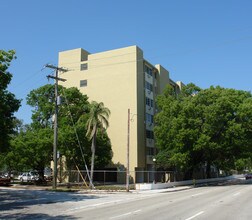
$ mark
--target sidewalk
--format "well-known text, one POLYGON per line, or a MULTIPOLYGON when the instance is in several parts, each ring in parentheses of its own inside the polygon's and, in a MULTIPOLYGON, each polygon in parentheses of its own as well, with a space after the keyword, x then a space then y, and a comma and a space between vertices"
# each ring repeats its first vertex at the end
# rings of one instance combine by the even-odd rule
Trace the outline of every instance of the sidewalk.
MULTIPOLYGON (((178 191, 187 190, 193 188, 193 186, 173 186, 175 187, 171 187, 163 189, 142 190, 131 190, 128 192, 127 192, 123 190, 92 190, 88 189, 84 190, 80 189, 75 191, 79 193, 96 194, 110 194, 115 193, 120 194, 118 193, 122 193, 144 194, 153 194, 157 193, 174 192, 178 191)), ((28 185, 14 184, 8 187, 2 187, 5 188, 16 190, 20 189, 27 190, 49 190, 53 187, 49 186, 44 186, 28 185)))
POLYGON ((133 193, 144 194, 162 193, 169 192, 173 192, 186 190, 194 188, 194 187, 190 185, 191 186, 177 186, 176 188, 176 186, 168 188, 163 189, 159 189, 143 190, 134 190, 134 192, 132 191, 133 193))

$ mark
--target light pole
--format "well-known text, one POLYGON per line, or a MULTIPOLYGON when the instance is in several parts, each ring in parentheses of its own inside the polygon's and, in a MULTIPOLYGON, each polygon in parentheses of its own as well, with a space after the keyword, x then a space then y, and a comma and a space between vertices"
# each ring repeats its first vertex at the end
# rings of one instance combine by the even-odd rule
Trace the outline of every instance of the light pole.
POLYGON ((131 116, 130 109, 128 109, 128 113, 127 126, 127 147, 126 164, 126 191, 129 192, 130 186, 130 167, 129 163, 130 163, 129 157, 130 153, 129 155, 130 147, 130 125, 131 123, 129 122, 133 121, 133 117, 138 114, 132 114, 132 118, 131 116))
POLYGON ((128 124, 127 129, 127 154, 126 163, 127 161, 126 170, 126 191, 129 192, 129 176, 130 178, 129 169, 129 153, 130 137, 130 109, 128 109, 128 122, 127 126, 128 124))
POLYGON ((156 183, 156 158, 153 158, 154 168, 154 181, 152 182, 156 183))

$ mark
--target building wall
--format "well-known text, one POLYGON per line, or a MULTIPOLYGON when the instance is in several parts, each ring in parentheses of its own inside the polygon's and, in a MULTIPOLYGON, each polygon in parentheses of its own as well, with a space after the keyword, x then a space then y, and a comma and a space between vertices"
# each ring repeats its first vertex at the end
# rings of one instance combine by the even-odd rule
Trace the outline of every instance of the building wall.
POLYGON ((137 142, 138 149, 137 153, 138 167, 143 168, 147 167, 146 166, 146 159, 145 154, 146 156, 145 141, 145 123, 144 125, 145 117, 145 113, 144 115, 145 107, 145 102, 144 95, 145 89, 144 91, 145 86, 144 77, 144 65, 143 52, 138 47, 137 60, 137 72, 136 76, 137 84, 137 100, 136 98, 137 103, 136 104, 137 108, 136 115, 133 115, 133 119, 132 123, 134 123, 134 118, 136 119, 138 124, 137 131, 137 138, 138 144, 137 142))
POLYGON ((155 65, 156 69, 157 68, 159 75, 159 81, 158 79, 159 88, 158 93, 161 94, 166 87, 170 82, 169 72, 163 67, 159 64, 155 65))
POLYGON ((64 78, 68 80, 61 84, 66 87, 75 87, 79 88, 81 92, 89 97, 89 101, 103 102, 105 106, 109 108, 111 112, 109 120, 110 125, 107 131, 112 143, 113 157, 113 162, 123 164, 126 168, 127 131, 128 111, 129 107, 131 112, 130 133, 130 170, 134 171, 136 167, 140 165, 144 166, 144 162, 138 160, 139 151, 141 152, 144 147, 140 146, 143 142, 138 138, 138 133, 142 133, 137 127, 139 118, 138 115, 138 109, 141 107, 137 103, 138 86, 137 81, 139 77, 135 72, 142 72, 140 65, 137 63, 137 59, 141 59, 142 53, 140 49, 135 46, 94 54, 89 54, 86 61, 81 62, 81 49, 72 50, 59 53, 59 65, 68 69, 71 70, 61 75, 64 78), (87 87, 80 87, 80 80, 87 80, 87 87), (87 70, 80 70, 80 64, 83 64, 87 62, 87 70))
MULTIPOLYGON (((161 93, 170 81, 168 71, 160 65, 154 66, 144 59, 143 51, 136 46, 128 47, 92 54, 80 48, 59 53, 59 66, 70 70, 59 76, 68 80, 65 82, 59 82, 66 87, 77 87, 81 92, 89 97, 89 101, 103 102, 105 106, 109 108, 111 112, 109 120, 110 125, 107 131, 112 143, 113 159, 114 164, 120 164, 126 167, 127 151, 127 137, 128 115, 128 109, 130 109, 130 157, 130 171, 154 170, 154 165, 153 158, 156 152, 155 147, 154 138, 147 138, 147 131, 153 132, 154 123, 147 123, 147 114, 154 116, 156 112, 155 101, 157 95, 161 93), (148 106, 147 99, 154 101, 152 106, 148 106), (151 89, 146 87, 146 82, 151 85, 151 89), (82 80, 82 86, 79 84, 82 80)), ((136 178, 137 182, 141 182, 144 178, 144 173, 135 177, 135 174, 131 173, 134 179, 136 178)))

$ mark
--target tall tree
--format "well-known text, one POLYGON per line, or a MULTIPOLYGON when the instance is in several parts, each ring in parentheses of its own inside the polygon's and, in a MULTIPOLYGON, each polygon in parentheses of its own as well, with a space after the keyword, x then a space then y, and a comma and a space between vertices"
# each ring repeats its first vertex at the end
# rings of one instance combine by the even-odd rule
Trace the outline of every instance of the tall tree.
MULTIPOLYGON (((73 126, 73 123, 76 123, 80 116, 88 113, 88 105, 87 96, 81 94, 77 88, 70 88, 66 89, 59 85, 59 92, 62 100, 59 106, 58 123, 58 130, 59 134, 58 139, 58 149, 61 154, 68 156, 69 154, 73 155, 78 144, 73 126)), ((53 137, 53 127, 54 105, 53 101, 54 97, 54 86, 49 84, 36 89, 31 91, 27 98, 27 103, 33 107, 34 107, 32 117, 31 130, 37 130, 38 134, 45 132, 43 131, 51 132, 51 137, 53 137)), ((52 141, 47 143, 48 137, 41 135, 41 140, 44 144, 43 146, 48 155, 52 155, 52 141), (48 143, 47 147, 45 144, 48 143)), ((33 147, 39 150, 42 145, 38 146, 38 145, 33 147)), ((52 157, 48 156, 49 160, 52 157)), ((28 132, 29 134, 32 132, 28 132)))
MULTIPOLYGON (((92 142, 87 136, 82 134, 86 134, 87 130, 86 126, 89 114, 84 114, 73 127, 72 124, 61 126, 59 130, 59 145, 61 153, 66 156, 67 165, 69 170, 76 169, 76 164, 80 169, 85 170, 86 168, 85 164, 91 164, 92 155, 90 146, 92 142), (77 140, 76 132, 78 136, 77 140), (79 145, 80 142, 80 147, 79 145)), ((112 152, 110 140, 106 132, 102 133, 104 134, 99 133, 97 137, 96 152, 94 164, 94 167, 103 169, 111 162, 112 156, 112 152)))
POLYGON ((44 168, 50 164, 51 159, 51 155, 53 144, 53 134, 50 128, 37 128, 29 126, 25 131, 21 131, 12 141, 12 151, 7 154, 11 162, 14 162, 18 168, 27 169, 37 170, 42 181, 44 177, 44 168), (16 161, 16 157, 18 158, 18 162, 16 161))
POLYGON ((23 125, 23 121, 18 119, 13 120, 15 121, 15 125, 14 132, 11 136, 10 145, 8 149, 4 154, 0 155, 0 167, 3 167, 4 169, 5 170, 9 172, 9 173, 14 170, 26 170, 27 168, 22 165, 21 160, 22 162, 22 157, 16 146, 13 141, 18 137, 21 132, 25 132, 28 127, 30 126, 26 125, 23 125))
MULTIPOLYGON (((244 126, 244 120, 240 117, 241 111, 241 107, 245 105, 252 97, 250 92, 222 88, 217 86, 204 90, 196 96, 195 96, 193 100, 196 106, 200 106, 202 110, 201 117, 202 122, 201 125, 200 134, 195 144, 194 149, 202 151, 203 157, 206 163, 207 178, 211 176, 210 170, 210 166, 214 165, 219 168, 226 170, 233 169, 235 168, 235 160, 245 156, 245 152, 249 153, 251 144, 250 145, 252 135, 244 126)), ((246 116, 250 117, 251 114, 251 110, 246 112, 246 116)))
POLYGON ((102 102, 98 103, 94 101, 91 104, 90 112, 89 114, 89 118, 86 125, 87 125, 87 131, 86 136, 89 136, 90 140, 92 140, 91 149, 92 154, 91 163, 91 172, 90 170, 91 185, 92 187, 93 181, 93 175, 94 167, 95 155, 96 145, 97 133, 99 132, 103 132, 109 125, 108 119, 110 115, 110 111, 108 108, 104 107, 104 105, 102 102))
POLYGON ((161 112, 155 117, 157 125, 155 131, 156 140, 158 145, 159 151, 158 157, 160 162, 182 169, 187 175, 186 178, 191 178, 194 170, 206 165, 207 177, 211 176, 210 169, 212 165, 221 169, 227 170, 233 168, 236 160, 243 157, 247 157, 251 151, 251 141, 252 135, 250 122, 252 113, 251 106, 251 101, 252 97, 249 92, 223 88, 219 87, 210 87, 209 89, 201 90, 191 84, 184 88, 179 96, 176 96, 167 90, 164 94, 159 97, 157 102, 161 112))
MULTIPOLYGON (((61 155, 66 156, 67 165, 68 169, 76 169, 76 164, 81 169, 85 169, 83 158, 84 157, 87 162, 91 161, 90 142, 87 137, 82 135, 82 134, 87 132, 85 125, 87 121, 90 107, 87 96, 82 94, 77 88, 65 88, 59 85, 59 93, 61 97, 61 104, 59 105, 58 122, 58 149, 61 155), (78 138, 77 137, 75 132, 77 132, 78 138), (81 146, 78 146, 80 142, 81 146)), ((35 129, 41 129, 50 128, 53 136, 53 122, 52 120, 54 112, 54 103, 52 102, 54 95, 54 86, 49 84, 31 91, 27 99, 27 103, 33 107, 32 122, 31 126, 35 129)), ((106 138, 98 137, 98 142, 101 143, 98 148, 104 147, 103 154, 97 154, 96 166, 103 167, 107 165, 111 159, 111 143, 106 138)), ((52 148, 47 148, 52 154, 52 148)), ((104 137, 106 137, 105 133, 104 137)))
POLYGON ((12 75, 8 70, 9 67, 11 62, 15 57, 15 51, 12 50, 8 51, 0 50, 0 135, 0 152, 4 152, 9 146, 10 137, 9 135, 13 133, 15 125, 15 121, 14 112, 15 112, 19 109, 21 101, 16 99, 14 94, 10 93, 7 89, 8 86, 11 81, 12 77, 12 75))

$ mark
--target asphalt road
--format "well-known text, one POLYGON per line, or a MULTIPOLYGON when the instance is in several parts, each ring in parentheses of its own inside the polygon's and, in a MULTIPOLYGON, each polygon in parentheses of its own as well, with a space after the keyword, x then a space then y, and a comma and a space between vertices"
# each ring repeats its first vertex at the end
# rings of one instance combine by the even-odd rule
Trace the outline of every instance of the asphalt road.
POLYGON ((48 191, 6 188, 0 187, 0 219, 95 219, 113 219, 117 220, 126 219, 166 219, 181 219, 185 220, 198 219, 222 219, 237 220, 252 219, 252 183, 244 180, 238 184, 231 185, 207 186, 172 192, 167 190, 151 191, 139 193, 134 192, 130 193, 70 193, 50 192, 48 191))

